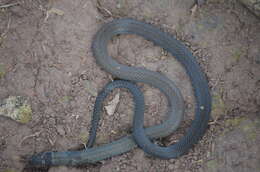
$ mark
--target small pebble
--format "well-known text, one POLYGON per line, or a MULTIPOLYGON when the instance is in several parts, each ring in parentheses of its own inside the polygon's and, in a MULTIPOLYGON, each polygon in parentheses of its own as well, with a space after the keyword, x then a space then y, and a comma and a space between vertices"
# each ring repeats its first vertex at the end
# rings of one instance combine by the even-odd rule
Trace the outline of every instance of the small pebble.
POLYGON ((65 131, 63 126, 59 125, 56 127, 58 133, 62 136, 66 135, 65 134, 65 131))
POLYGON ((175 169, 174 168, 174 164, 171 164, 167 167, 171 170, 175 169))

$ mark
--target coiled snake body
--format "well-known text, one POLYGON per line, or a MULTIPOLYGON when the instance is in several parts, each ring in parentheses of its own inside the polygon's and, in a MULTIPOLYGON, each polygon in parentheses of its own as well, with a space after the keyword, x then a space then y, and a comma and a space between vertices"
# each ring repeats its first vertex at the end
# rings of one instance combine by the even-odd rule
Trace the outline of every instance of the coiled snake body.
POLYGON ((143 129, 143 110, 144 103, 138 87, 125 81, 118 81, 108 84, 98 97, 95 105, 92 122, 92 128, 90 132, 90 139, 87 146, 92 147, 95 140, 95 133, 97 124, 101 114, 101 103, 109 92, 114 88, 124 87, 130 90, 134 97, 135 105, 135 112, 133 126, 133 135, 126 136, 116 141, 97 147, 90 148, 80 151, 48 152, 40 153, 33 156, 29 159, 29 164, 36 166, 67 165, 78 165, 88 163, 93 163, 129 151, 137 145, 147 153, 164 159, 175 158, 185 153, 204 135, 210 115, 211 105, 211 98, 207 81, 194 57, 188 49, 172 36, 149 24, 131 19, 119 19, 106 24, 98 31, 94 38, 92 49, 97 62, 104 70, 116 77, 122 79, 135 82, 143 82, 161 90, 166 95, 168 102, 168 107, 167 119, 162 124, 143 129), (163 48, 170 53, 182 64, 190 78, 194 91, 196 101, 195 118, 185 136, 177 143, 168 147, 161 147, 153 143, 150 139, 160 137, 164 137, 172 133, 179 125, 182 120, 184 108, 183 98, 179 90, 171 80, 161 74, 141 68, 129 67, 118 63, 108 55, 107 46, 112 37, 121 34, 135 34, 141 36, 147 40, 163 48))

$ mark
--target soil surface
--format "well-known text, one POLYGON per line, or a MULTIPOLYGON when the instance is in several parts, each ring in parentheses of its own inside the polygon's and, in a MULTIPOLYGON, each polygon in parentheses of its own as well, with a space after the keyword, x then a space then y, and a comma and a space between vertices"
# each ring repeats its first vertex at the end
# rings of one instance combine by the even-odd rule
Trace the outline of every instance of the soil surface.
MULTIPOLYGON (((103 0, 19 0, 0 0, 0 100, 6 100, 10 97, 24 97, 30 105, 32 112, 29 122, 21 123, 7 117, 0 116, 0 171, 7 172, 34 171, 64 172, 69 171, 73 172, 96 171, 104 172, 125 171, 141 171, 210 172, 260 172, 260 162, 260 118, 260 21, 236 0, 209 0, 198 6, 191 0, 134 0, 130 1, 122 0, 111 1, 103 0), (117 18, 133 18, 153 24, 177 37, 192 51, 207 76, 213 98, 212 119, 206 134, 200 142, 187 154, 177 159, 165 160, 149 157, 141 149, 135 149, 125 154, 108 159, 94 165, 88 165, 76 168, 66 167, 54 167, 47 169, 39 169, 25 168, 24 158, 38 152, 49 151, 58 151, 84 148, 88 135, 95 97, 105 84, 114 78, 98 67, 92 54, 91 47, 92 38, 99 28, 105 23, 117 18)), ((139 37, 130 35, 116 37, 110 42, 109 47, 110 54, 121 63, 132 66, 139 66, 163 73, 175 82, 180 89, 185 100, 186 107, 184 120, 177 132, 159 141, 166 145, 172 144, 183 135, 194 117, 194 100, 192 88, 183 68, 170 54, 139 37)), ((133 102, 130 94, 124 90, 115 90, 105 102, 104 114, 98 134, 96 145, 107 143, 117 139, 131 132, 133 109, 133 102)), ((158 90, 146 85, 141 85, 145 96, 146 105, 145 118, 145 126, 150 126, 161 122, 167 109, 167 102, 162 94, 158 90)))

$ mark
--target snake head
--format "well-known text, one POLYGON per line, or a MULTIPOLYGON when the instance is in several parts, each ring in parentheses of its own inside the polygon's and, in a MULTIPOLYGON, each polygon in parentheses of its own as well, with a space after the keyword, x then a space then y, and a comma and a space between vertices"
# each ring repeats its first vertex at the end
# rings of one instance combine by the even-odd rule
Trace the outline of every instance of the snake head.
POLYGON ((51 166, 52 164, 52 152, 42 152, 44 153, 39 153, 34 155, 30 157, 28 161, 28 165, 33 166, 37 166, 35 167, 40 166, 42 167, 47 166, 51 166))

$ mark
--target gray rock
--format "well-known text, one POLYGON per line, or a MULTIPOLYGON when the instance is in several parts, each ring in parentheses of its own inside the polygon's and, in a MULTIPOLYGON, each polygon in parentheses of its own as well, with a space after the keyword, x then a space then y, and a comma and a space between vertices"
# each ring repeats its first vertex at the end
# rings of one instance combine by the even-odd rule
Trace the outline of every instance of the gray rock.
POLYGON ((28 123, 32 118, 32 110, 30 105, 28 102, 27 98, 19 96, 9 96, 9 97, 5 99, 0 102, 0 115, 8 117, 18 122, 23 123, 28 123))

